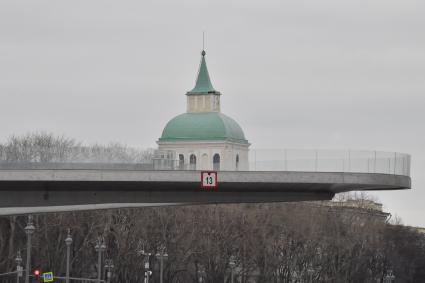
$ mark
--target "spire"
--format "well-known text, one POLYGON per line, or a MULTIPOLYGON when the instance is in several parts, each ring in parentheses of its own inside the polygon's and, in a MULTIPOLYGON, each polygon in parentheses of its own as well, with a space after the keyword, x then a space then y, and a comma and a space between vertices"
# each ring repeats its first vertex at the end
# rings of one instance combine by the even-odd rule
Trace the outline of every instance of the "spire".
POLYGON ((197 78, 195 86, 191 91, 187 92, 188 95, 195 94, 206 94, 211 93, 220 94, 219 92, 214 89, 211 83, 206 63, 205 58, 206 52, 203 50, 201 54, 202 56, 199 69, 197 78))

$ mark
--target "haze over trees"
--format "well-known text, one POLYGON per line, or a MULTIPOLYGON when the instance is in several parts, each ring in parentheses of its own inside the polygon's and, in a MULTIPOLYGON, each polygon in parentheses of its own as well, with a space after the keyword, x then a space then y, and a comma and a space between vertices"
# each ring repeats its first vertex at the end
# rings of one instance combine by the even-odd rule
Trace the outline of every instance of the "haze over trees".
MULTIPOLYGON (((217 205, 206 205, 59 213, 35 215, 34 219, 36 230, 33 236, 32 265, 44 271, 52 271, 57 275, 65 275, 66 249, 64 241, 69 227, 73 238, 71 249, 71 276, 95 278, 97 270, 97 255, 94 248, 97 238, 103 235, 107 245, 106 257, 113 259, 115 265, 112 282, 143 282, 144 272, 144 261, 143 250, 154 255, 149 258, 153 272, 152 282, 159 282, 159 259, 154 256, 164 245, 169 256, 165 262, 164 282, 199 282, 199 277, 208 283, 230 282, 230 262, 232 257, 235 262, 234 271, 236 282, 383 282, 388 271, 392 270, 398 282, 425 282, 425 237, 412 228, 396 223, 388 223, 379 215, 365 208, 347 210, 319 202, 300 203, 217 205)), ((86 146, 72 139, 41 133, 11 138, 0 146, 0 162, 82 162, 141 163, 148 162, 152 156, 152 150, 135 150, 119 144, 86 146)), ((0 273, 14 270, 16 253, 20 249, 24 256, 26 239, 24 229, 26 222, 26 216, 0 217, 0 273)), ((2 277, 0 282, 16 282, 15 278, 2 277)))
POLYGON ((153 153, 153 149, 140 150, 128 147, 117 143, 113 143, 106 145, 101 145, 97 144, 86 146, 74 139, 46 133, 32 133, 22 136, 11 136, 4 144, 0 144, 0 162, 31 162, 52 163, 56 162, 95 163, 145 163, 151 160, 153 153))

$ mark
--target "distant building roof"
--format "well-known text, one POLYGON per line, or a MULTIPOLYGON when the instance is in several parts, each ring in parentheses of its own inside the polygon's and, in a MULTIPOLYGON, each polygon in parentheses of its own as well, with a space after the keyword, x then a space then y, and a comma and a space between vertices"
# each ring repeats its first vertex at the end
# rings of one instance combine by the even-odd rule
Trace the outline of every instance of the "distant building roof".
POLYGON ((357 199, 351 199, 344 201, 324 201, 319 203, 324 206, 329 207, 331 211, 346 212, 366 215, 373 216, 382 220, 388 220, 391 214, 383 211, 381 203, 378 203, 371 200, 357 199))
POLYGON ((425 235, 425 227, 414 227, 415 230, 420 233, 425 235))

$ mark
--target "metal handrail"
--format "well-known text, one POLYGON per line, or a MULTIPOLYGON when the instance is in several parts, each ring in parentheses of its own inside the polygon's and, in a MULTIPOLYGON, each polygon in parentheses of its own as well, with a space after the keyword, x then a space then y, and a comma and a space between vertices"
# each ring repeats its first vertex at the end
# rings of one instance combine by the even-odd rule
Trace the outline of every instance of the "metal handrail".
MULTIPOLYGON (((395 175, 410 176, 410 172, 411 156, 403 153, 391 152, 356 150, 324 150, 292 149, 250 149, 248 153, 248 161, 240 160, 238 168, 235 163, 231 166, 224 166, 227 164, 210 164, 211 169, 218 168, 222 171, 240 171, 242 167, 244 171, 283 171, 306 172, 336 172, 359 173, 375 173, 395 175), (248 164, 241 164, 246 161, 248 164)), ((57 169, 88 170, 92 169, 111 170, 134 170, 138 171, 145 170, 200 170, 200 164, 190 164, 171 158, 154 158, 150 162, 144 163, 93 163, 87 162, 83 163, 63 162, 50 163, 28 162, 10 162, 0 161, 0 170, 15 169, 57 169)), ((223 157, 222 163, 227 162, 223 157)))
POLYGON ((250 170, 259 171, 290 171, 333 172, 368 173, 379 173, 386 174, 410 176, 410 155, 396 152, 369 151, 361 150, 318 150, 296 149, 251 149, 249 153, 250 159, 249 166, 250 170))

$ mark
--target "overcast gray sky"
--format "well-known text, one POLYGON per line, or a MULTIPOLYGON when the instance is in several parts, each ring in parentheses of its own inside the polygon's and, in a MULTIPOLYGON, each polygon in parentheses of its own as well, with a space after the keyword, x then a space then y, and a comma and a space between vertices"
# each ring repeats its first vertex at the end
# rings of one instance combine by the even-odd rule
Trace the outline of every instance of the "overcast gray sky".
POLYGON ((237 120, 254 148, 274 148, 365 149, 412 153, 412 172, 413 190, 374 193, 393 215, 398 215, 409 225, 425 226, 425 126, 425 0, 393 0, 235 1, 224 0, 204 1, 33 1, 1 0, 0 7, 0 142, 12 134, 45 131, 65 135, 89 143, 117 142, 140 147, 153 147, 167 121, 175 115, 185 111, 186 101, 185 92, 193 87, 202 48, 202 30, 206 31, 207 62, 213 84, 222 94, 222 111, 237 120))

